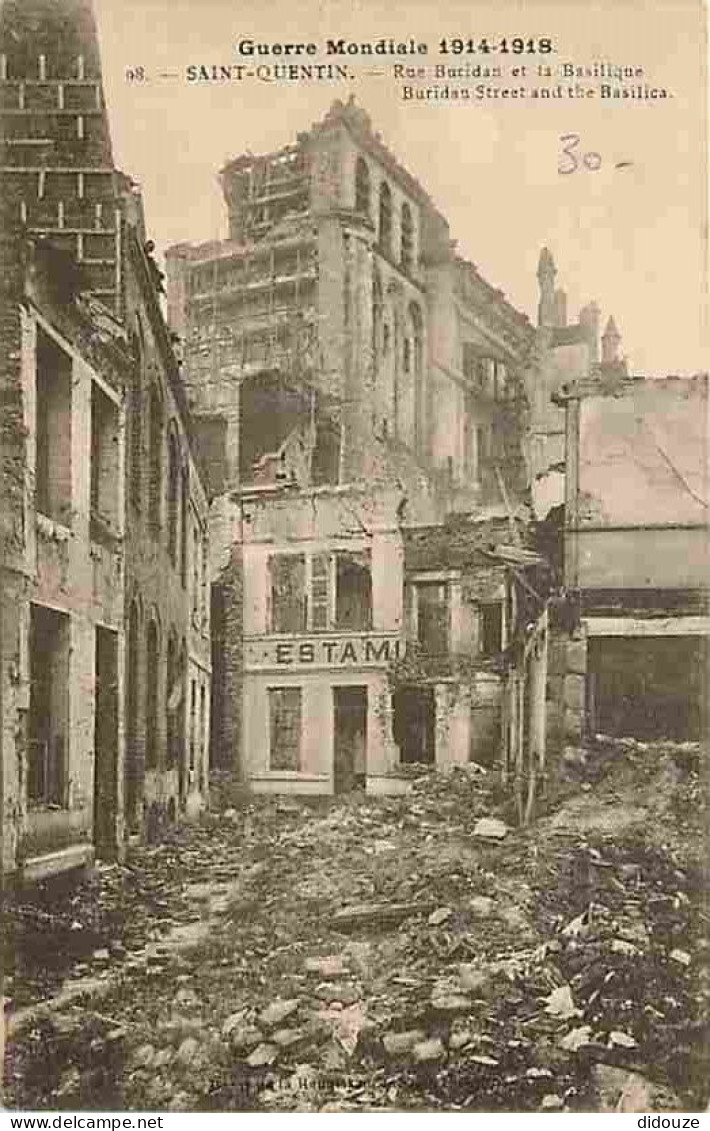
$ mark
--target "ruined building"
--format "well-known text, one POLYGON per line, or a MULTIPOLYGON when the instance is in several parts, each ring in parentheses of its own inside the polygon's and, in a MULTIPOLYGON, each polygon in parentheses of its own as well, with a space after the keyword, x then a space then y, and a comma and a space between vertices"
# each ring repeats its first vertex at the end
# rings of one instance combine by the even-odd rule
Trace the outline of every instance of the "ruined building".
POLYGON ((206 598, 206 496, 191 448, 189 420, 176 361, 156 294, 157 273, 146 248, 139 197, 113 163, 96 34, 90 0, 7 0, 0 14, 0 102, 2 197, 0 308, 0 683, 3 869, 27 881, 120 853, 128 830, 142 831, 145 820, 196 808, 204 801, 209 699, 209 604, 206 598))
POLYGON ((557 397, 566 420, 566 479, 564 536, 564 584, 575 595, 580 621, 576 666, 580 682, 580 705, 584 732, 651 739, 698 740, 702 737, 710 622, 707 613, 708 543, 707 435, 708 377, 647 379, 609 368, 588 379, 568 383, 557 397))
POLYGON ((385 146, 361 108, 336 102, 323 119, 278 153, 235 158, 220 173, 231 228, 227 241, 173 247, 167 254, 169 320, 181 340, 187 393, 212 494, 214 606, 214 761, 236 769, 252 789, 330 792, 364 782, 369 790, 399 790, 406 762, 488 761, 496 750, 503 656, 518 624, 517 577, 540 565, 536 553, 526 549, 525 374, 535 347, 536 330, 472 264, 457 256, 447 223, 421 185, 385 146))

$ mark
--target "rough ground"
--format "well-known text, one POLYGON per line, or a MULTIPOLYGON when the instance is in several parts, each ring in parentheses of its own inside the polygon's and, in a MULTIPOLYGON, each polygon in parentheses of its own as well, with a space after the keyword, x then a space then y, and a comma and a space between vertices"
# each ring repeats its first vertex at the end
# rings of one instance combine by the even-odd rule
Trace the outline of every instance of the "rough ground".
POLYGON ((258 799, 173 833, 166 844, 133 852, 126 865, 107 868, 75 888, 18 898, 5 910, 12 970, 5 987, 10 1023, 4 1104, 26 1109, 279 1110, 699 1110, 707 1105, 707 1004, 710 997, 705 860, 706 808, 698 774, 698 747, 646 746, 627 740, 569 754, 567 792, 529 828, 486 837, 476 834, 477 822, 512 820, 496 777, 469 769, 419 777, 407 797, 380 799, 358 795, 325 803, 258 799))

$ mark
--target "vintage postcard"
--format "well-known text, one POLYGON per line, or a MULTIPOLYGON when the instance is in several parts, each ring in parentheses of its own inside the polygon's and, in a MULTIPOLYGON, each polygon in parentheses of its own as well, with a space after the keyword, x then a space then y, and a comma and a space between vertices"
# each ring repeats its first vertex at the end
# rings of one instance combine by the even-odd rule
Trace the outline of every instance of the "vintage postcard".
POLYGON ((151 1128, 173 1113, 635 1113, 694 1127, 708 1104, 707 761, 707 35, 701 0, 620 0, 594 5, 559 0, 230 2, 223 0, 2 0, 0 7, 1 230, 0 353, 0 715, 5 1109, 70 1114, 126 1113, 151 1128))

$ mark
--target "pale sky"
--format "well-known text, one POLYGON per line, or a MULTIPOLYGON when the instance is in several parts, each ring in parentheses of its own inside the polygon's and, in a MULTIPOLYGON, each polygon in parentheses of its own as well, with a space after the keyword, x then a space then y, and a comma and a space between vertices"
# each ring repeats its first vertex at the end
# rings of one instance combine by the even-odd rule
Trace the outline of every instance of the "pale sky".
MULTIPOLYGON (((702 0, 526 0, 441 0, 358 0, 260 0, 95 0, 115 159, 142 186, 149 232, 160 252, 176 241, 198 242, 226 235, 226 216, 216 176, 225 160, 248 149, 257 154, 285 144, 325 113, 332 100, 354 94, 399 160, 418 178, 447 218, 458 249, 534 321, 537 307, 536 265, 542 244, 551 248, 558 270, 557 284, 567 290, 570 320, 591 298, 616 319, 633 372, 654 375, 707 370, 706 279, 706 105, 702 0), (528 65, 527 88, 538 63, 589 65, 597 62, 644 67, 644 75, 626 84, 670 89, 667 100, 613 99, 460 102, 404 102, 391 68, 394 61, 410 65, 528 65), (235 53, 240 37, 268 43, 316 41, 320 53, 304 63, 346 62, 355 76, 348 82, 188 84, 183 75, 188 64, 249 63, 235 53), (439 40, 443 37, 554 37, 557 55, 439 55, 439 40), (326 39, 341 37, 357 42, 412 38, 430 45, 427 56, 333 59, 320 50, 326 39), (579 134, 580 152, 593 151, 601 156, 601 168, 560 175, 561 134, 579 134), (142 64, 150 78, 145 84, 127 82, 124 71, 142 64)), ((486 80, 473 77, 449 85, 475 85, 486 80)), ((259 58, 260 63, 284 63, 284 58, 259 58)), ((496 85, 520 86, 512 77, 496 85)))

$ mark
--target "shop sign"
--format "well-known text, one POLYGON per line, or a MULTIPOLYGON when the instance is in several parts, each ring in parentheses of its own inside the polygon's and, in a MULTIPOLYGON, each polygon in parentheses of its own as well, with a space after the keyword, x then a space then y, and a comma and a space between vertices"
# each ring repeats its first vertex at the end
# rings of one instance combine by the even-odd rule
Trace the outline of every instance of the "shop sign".
POLYGON ((365 667, 383 668, 404 656, 405 648, 404 641, 395 634, 368 633, 355 636, 340 637, 313 634, 288 637, 263 637, 245 641, 245 666, 247 670, 256 670, 365 667))

